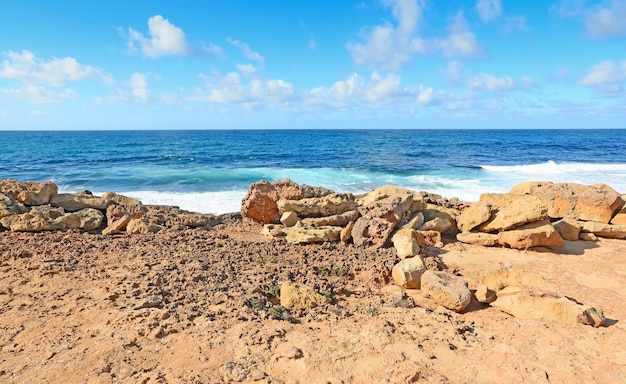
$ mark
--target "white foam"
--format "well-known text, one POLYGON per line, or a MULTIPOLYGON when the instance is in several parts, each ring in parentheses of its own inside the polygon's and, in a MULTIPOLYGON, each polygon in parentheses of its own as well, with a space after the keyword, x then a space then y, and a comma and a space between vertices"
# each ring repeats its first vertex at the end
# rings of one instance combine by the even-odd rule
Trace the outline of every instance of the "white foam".
POLYGON ((187 193, 173 192, 143 191, 137 191, 123 192, 124 195, 138 199, 144 204, 150 204, 176 206, 184 210, 195 212, 213 214, 217 215, 226 213, 239 212, 241 208, 241 203, 247 191, 245 190, 234 190, 232 191, 204 192, 191 192, 187 193))

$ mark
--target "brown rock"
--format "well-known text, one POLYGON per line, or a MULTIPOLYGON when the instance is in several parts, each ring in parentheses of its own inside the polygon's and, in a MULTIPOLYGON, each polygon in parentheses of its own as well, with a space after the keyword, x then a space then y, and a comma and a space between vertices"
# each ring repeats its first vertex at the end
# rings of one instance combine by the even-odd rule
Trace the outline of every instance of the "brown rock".
POLYGON ((106 200, 111 204, 114 204, 127 206, 138 205, 142 205, 142 202, 140 200, 136 199, 123 195, 113 192, 107 192, 102 195, 102 198, 106 200))
POLYGON ((12 179, 0 180, 0 192, 3 192, 12 196, 17 200, 26 205, 33 206, 49 204, 51 197, 58 193, 58 187, 51 181, 46 181, 41 183, 32 181, 20 181, 12 179))
MULTIPOLYGON (((491 205, 497 207, 492 212, 491 218, 486 222, 477 227, 482 232, 499 232, 514 228, 521 225, 545 219, 547 214, 547 207, 543 201, 537 197, 528 195, 510 195, 508 196, 502 196, 501 201, 495 203, 495 199, 489 199, 491 205), (497 204, 504 203, 501 205, 497 204)), ((488 196, 492 198, 498 194, 493 194, 489 195, 482 195, 481 198, 488 196)))
POLYGON ((614 225, 590 221, 582 222, 582 231, 585 232, 592 233, 597 236, 606 238, 619 239, 626 239, 626 225, 614 225))
POLYGON ((475 293, 476 300, 483 303, 491 303, 497 299, 497 294, 494 290, 490 289, 485 285, 479 285, 476 290, 475 293))
POLYGON ((396 284, 404 288, 411 289, 420 289, 421 285, 421 277, 426 271, 426 267, 421 257, 417 256, 415 257, 405 258, 393 266, 392 271, 392 278, 396 284))
POLYGON ((408 228, 401 228, 393 234, 392 239, 391 239, 397 254, 399 258, 403 259, 408 257, 412 257, 418 255, 420 251, 420 241, 423 245, 424 241, 422 235, 418 231, 408 228))
POLYGON ((295 244, 302 244, 313 243, 330 242, 339 240, 342 228, 334 226, 326 226, 314 227, 303 225, 301 222, 296 225, 291 227, 286 227, 282 230, 286 235, 285 239, 289 242, 295 244))
POLYGON ((453 220, 451 219, 439 217, 436 217, 433 219, 425 222, 418 230, 425 231, 434 231, 442 233, 449 229, 453 226, 453 220))
POLYGON ((127 215, 129 215, 133 219, 138 219, 146 217, 148 210, 147 206, 139 205, 108 205, 106 212, 107 222, 110 223, 114 222, 127 215))
POLYGON ((125 214, 125 215, 118 219, 112 222, 109 222, 109 225, 102 231, 102 235, 110 235, 118 233, 124 231, 132 218, 129 214, 125 214))
POLYGON ((425 220, 424 216, 422 212, 418 212, 413 215, 413 216, 409 218, 407 223, 402 226, 403 228, 418 229, 423 225, 425 220))
POLYGON ((62 208, 53 208, 49 206, 38 206, 32 208, 29 212, 18 215, 8 216, 0 219, 0 224, 5 227, 13 231, 26 232, 34 232, 56 230, 79 229, 87 231, 93 230, 99 228, 105 216, 99 211, 94 209, 87 209, 72 213, 65 213, 62 208))
POLYGON ((284 181, 277 181, 271 183, 267 181, 260 181, 252 184, 242 202, 241 213, 244 218, 249 218, 256 222, 264 224, 273 223, 278 223, 280 219, 280 214, 277 205, 277 201, 281 199, 287 199, 294 200, 313 197, 320 197, 333 192, 321 187, 312 187, 305 185, 300 185, 286 178, 284 181))
POLYGON ((515 194, 528 194, 536 196, 542 200, 548 207, 548 216, 552 218, 574 217, 579 220, 594 221, 605 223, 609 223, 613 216, 624 204, 620 194, 604 184, 589 186, 573 183, 528 182, 516 186, 511 189, 510 193, 515 194))
POLYGON ((598 237, 594 234, 593 233, 589 233, 581 232, 579 235, 579 239, 583 241, 598 241, 598 237))
POLYGON ((528 286, 510 286, 497 293, 497 299, 490 304, 490 305, 516 317, 530 319, 549 320, 567 323, 580 323, 593 326, 598 327, 604 324, 605 318, 602 310, 588 305, 582 305, 568 298, 559 296, 556 292, 552 292, 543 288, 528 286))
POLYGON ((456 235, 456 239, 461 242, 468 244, 471 244, 483 246, 493 246, 498 245, 498 234, 481 233, 467 232, 465 233, 460 233, 456 235))
POLYGON ((51 206, 62 207, 67 212, 75 212, 83 209, 90 208, 101 210, 107 210, 108 202, 106 199, 86 193, 75 193, 73 194, 56 194, 51 197, 50 202, 51 206))
POLYGON ((340 241, 344 243, 348 243, 352 238, 352 232, 355 222, 351 221, 341 230, 340 235, 340 241))
POLYGON ((293 211, 288 211, 286 212, 285 212, 281 215, 280 222, 287 227, 291 227, 295 225, 298 221, 299 219, 297 213, 293 211))
POLYGON ((481 200, 471 205, 466 209, 458 216, 456 218, 458 228, 463 232, 469 232, 473 229, 479 225, 488 221, 491 217, 492 212, 493 208, 488 202, 481 200))
POLYGON ((11 215, 20 214, 26 212, 26 207, 14 198, 12 195, 0 192, 0 218, 11 215))
POLYGON ((445 272, 428 270, 421 277, 421 290, 424 296, 447 308, 457 312, 461 312, 468 306, 471 301, 472 295, 468 287, 468 283, 463 279, 450 273, 445 272))
POLYGON ((565 243, 561 236, 546 219, 545 221, 539 221, 521 226, 514 229, 498 233, 498 242, 500 245, 507 246, 518 249, 526 249, 539 246, 550 247, 563 247, 565 243))
POLYGON ((141 234, 156 233, 165 228, 164 227, 153 222, 146 218, 141 218, 137 219, 131 219, 128 223, 126 228, 126 232, 131 235, 141 234))
POLYGON ((421 236, 423 239, 423 244, 420 243, 420 246, 425 247, 423 246, 428 245, 441 248, 444 245, 442 239, 442 235, 440 232, 436 231, 426 231, 418 230, 418 232, 421 236))
POLYGON ((311 287, 304 285, 296 284, 289 281, 286 281, 281 284, 280 293, 280 304, 285 307, 292 310, 312 308, 329 304, 331 301, 329 297, 320 294, 314 291, 311 287))
POLYGON ((578 240, 581 231, 581 227, 580 223, 576 220, 571 218, 564 218, 552 224, 564 240, 573 241, 578 240))
POLYGON ((349 193, 342 194, 336 193, 332 193, 321 197, 305 198, 297 200, 284 199, 280 199, 277 204, 280 213, 291 211, 296 212, 299 217, 323 217, 340 214, 349 211, 357 211, 357 205, 354 196, 349 193))
POLYGON ((302 219, 302 223, 306 225, 315 226, 344 226, 351 222, 356 221, 360 216, 359 211, 355 210, 334 215, 316 218, 308 218, 302 219))
POLYGON ((379 248, 385 246, 388 242, 393 231, 403 218, 410 214, 409 210, 413 202, 412 194, 407 194, 391 196, 383 198, 360 208, 361 216, 355 223, 352 233, 354 244, 359 246, 379 248))
POLYGON ((426 204, 421 193, 414 191, 390 185, 386 185, 371 191, 365 195, 357 199, 358 206, 367 206, 371 205, 377 201, 385 199, 394 196, 411 195, 412 199, 410 210, 412 213, 417 212, 425 208, 426 204))

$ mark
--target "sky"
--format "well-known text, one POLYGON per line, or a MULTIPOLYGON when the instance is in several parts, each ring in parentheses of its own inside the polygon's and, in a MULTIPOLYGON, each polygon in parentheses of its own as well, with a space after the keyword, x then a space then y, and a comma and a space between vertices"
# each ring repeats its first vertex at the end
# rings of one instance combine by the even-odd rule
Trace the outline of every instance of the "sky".
POLYGON ((0 0, 0 130, 182 129, 437 128, 626 128, 626 0, 547 0, 543 1, 485 0, 242 1, 125 1, 33 0, 28 2, 0 0))

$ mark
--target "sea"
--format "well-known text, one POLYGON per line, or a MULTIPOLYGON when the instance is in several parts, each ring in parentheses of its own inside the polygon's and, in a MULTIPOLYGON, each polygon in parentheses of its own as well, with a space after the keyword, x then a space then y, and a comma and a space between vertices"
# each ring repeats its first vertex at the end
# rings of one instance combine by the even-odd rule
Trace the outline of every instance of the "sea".
POLYGON ((87 189, 98 195, 110 191, 140 199, 145 204, 165 204, 196 212, 218 214, 239 211, 243 199, 251 183, 261 180, 273 181, 288 178, 298 183, 325 187, 338 192, 364 193, 387 184, 438 194, 448 198, 457 197, 468 202, 477 201, 481 193, 503 193, 518 183, 531 180, 588 184, 605 183, 621 193, 626 193, 626 130, 465 130, 434 130, 424 129, 402 130, 359 130, 322 129, 318 130, 176 130, 142 131, 126 130, 81 131, 0 131, 0 179, 11 179, 55 182, 63 194, 87 189))

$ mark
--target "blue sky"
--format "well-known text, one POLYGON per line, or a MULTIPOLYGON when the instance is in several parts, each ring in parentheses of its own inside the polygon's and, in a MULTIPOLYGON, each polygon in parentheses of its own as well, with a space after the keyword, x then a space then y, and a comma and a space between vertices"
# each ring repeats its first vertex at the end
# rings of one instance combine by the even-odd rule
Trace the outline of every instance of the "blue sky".
POLYGON ((0 129, 141 129, 370 128, 626 128, 626 0, 557 0, 553 1, 469 0, 262 1, 101 1, 0 1, 0 129))

